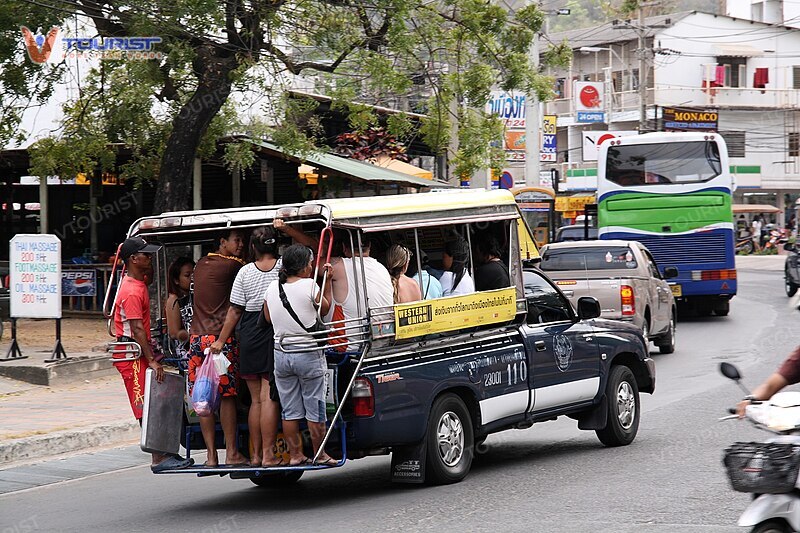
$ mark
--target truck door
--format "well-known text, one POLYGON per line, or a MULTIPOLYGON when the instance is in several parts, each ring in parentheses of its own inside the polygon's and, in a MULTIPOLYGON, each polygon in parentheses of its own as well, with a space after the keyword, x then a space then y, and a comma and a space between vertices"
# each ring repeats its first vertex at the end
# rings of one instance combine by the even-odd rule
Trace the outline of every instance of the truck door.
POLYGON ((529 381, 532 391, 532 411, 538 412, 590 400, 596 396, 600 382, 600 363, 599 352, 593 329, 589 324, 578 320, 568 301, 554 285, 539 272, 525 271, 525 292, 528 305, 527 323, 522 328, 530 361, 529 381))

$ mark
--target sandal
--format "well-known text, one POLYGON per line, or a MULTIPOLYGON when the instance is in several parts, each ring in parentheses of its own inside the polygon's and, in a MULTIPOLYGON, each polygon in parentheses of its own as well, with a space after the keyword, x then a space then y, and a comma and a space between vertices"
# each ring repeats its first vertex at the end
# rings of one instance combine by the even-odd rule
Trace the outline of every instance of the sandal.
POLYGON ((312 464, 312 460, 308 457, 304 457, 302 460, 296 463, 291 462, 291 459, 288 465, 293 467, 310 465, 312 464))
POLYGON ((327 459, 316 462, 315 465, 328 466, 337 466, 339 463, 339 461, 331 457, 328 457, 327 459))

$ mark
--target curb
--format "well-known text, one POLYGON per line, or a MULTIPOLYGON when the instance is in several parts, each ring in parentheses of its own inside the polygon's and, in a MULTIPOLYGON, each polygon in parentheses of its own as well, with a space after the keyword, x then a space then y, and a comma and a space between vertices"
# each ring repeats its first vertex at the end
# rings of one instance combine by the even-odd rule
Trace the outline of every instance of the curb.
POLYGON ((79 451, 86 451, 92 448, 118 444, 129 444, 139 441, 141 430, 137 422, 128 420, 123 422, 118 422, 55 432, 5 441, 0 444, 0 463, 4 468, 13 463, 43 459, 62 454, 79 451))

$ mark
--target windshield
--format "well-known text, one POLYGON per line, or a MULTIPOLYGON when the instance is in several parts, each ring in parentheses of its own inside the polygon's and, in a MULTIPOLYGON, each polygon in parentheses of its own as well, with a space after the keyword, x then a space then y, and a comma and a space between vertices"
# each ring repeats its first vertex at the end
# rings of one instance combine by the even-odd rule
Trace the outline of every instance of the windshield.
POLYGON ((720 154, 716 143, 707 141, 694 141, 657 144, 620 145, 608 148, 606 164, 606 179, 619 185, 628 186, 698 183, 708 181, 721 174, 720 154))
POLYGON ((546 250, 539 266, 542 271, 594 270, 634 269, 638 266, 635 257, 629 247, 582 247, 546 250))

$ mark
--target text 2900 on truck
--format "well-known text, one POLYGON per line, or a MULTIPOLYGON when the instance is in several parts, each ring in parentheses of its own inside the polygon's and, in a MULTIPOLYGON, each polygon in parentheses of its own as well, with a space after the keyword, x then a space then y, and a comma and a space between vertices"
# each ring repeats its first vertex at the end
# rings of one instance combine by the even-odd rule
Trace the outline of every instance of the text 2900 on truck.
MULTIPOLYGON (((380 260, 390 244, 401 243, 413 251, 412 271, 441 270, 445 244, 457 238, 472 244, 491 235, 502 248, 502 264, 510 280, 507 287, 378 308, 370 307, 362 257, 356 254, 348 264, 358 295, 359 316, 328 324, 320 339, 346 338, 347 351, 343 353, 324 346, 331 378, 326 452, 340 459, 336 466, 311 465, 271 468, 198 466, 165 472, 246 478, 261 486, 275 486, 298 480, 304 471, 343 467, 349 459, 391 453, 391 479, 401 482, 451 483, 462 480, 470 470, 475 447, 492 433, 566 416, 577 420, 579 429, 594 430, 606 446, 631 444, 637 434, 640 415, 640 392, 653 393, 656 372, 640 330, 631 324, 600 319, 600 306, 593 297, 580 298, 576 311, 558 288, 541 272, 529 265, 539 256, 512 195, 506 191, 459 191, 354 199, 322 200, 286 206, 166 214, 137 221, 129 232, 163 245, 154 260, 162 286, 167 248, 213 240, 214 233, 226 227, 254 228, 280 218, 307 233, 319 233, 322 263, 333 237, 349 240, 353 251, 369 240, 372 244, 370 255, 380 260)), ((176 454, 182 444, 188 452, 203 447, 194 417, 185 406, 180 381, 173 395, 156 393, 169 385, 148 381, 142 448, 176 454)), ((482 259, 476 254, 464 261, 468 271, 480 286, 482 259)), ((241 412, 241 448, 247 452, 246 411, 241 412)), ((425 295, 427 275, 422 275, 421 290, 425 295)), ((282 340, 285 349, 291 350, 291 339, 282 340)))

